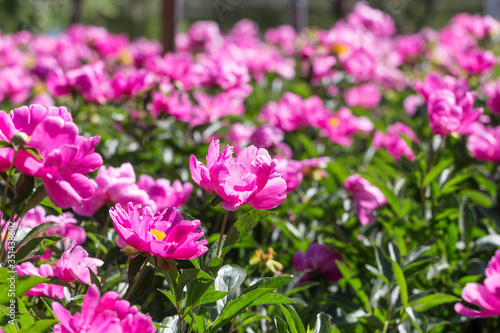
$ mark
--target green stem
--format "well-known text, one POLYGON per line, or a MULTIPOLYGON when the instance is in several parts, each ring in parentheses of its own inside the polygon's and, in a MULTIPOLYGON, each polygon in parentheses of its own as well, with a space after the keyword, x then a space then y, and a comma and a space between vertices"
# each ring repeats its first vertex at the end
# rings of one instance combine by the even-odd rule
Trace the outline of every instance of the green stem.
MULTIPOLYGON (((18 152, 18 148, 14 148, 14 152, 13 159, 9 168, 9 172, 8 172, 3 195, 2 200, 2 204, 0 214, 0 221, 4 216, 4 212, 8 190, 8 189, 10 185, 10 181, 11 177, 14 167, 15 160, 18 152)), ((0 259, 1 259, 4 251, 6 240, 9 238, 8 227, 3 240, 2 241, 2 242, 0 250, 0 259)), ((7 221, 6 221, 5 225, 2 226, 2 230, 0 232, 3 232, 3 229, 11 222, 7 221)), ((11 218, 13 213, 14 212, 11 212, 11 218)))
POLYGON ((226 224, 228 217, 229 212, 227 211, 225 211, 225 213, 221 230, 220 235, 218 247, 217 252, 217 256, 219 256, 220 258, 221 252, 221 248, 223 236, 225 229, 226 224))
POLYGON ((130 289, 128 293, 126 294, 125 299, 127 299, 128 300, 142 276, 147 266, 149 259, 151 255, 149 254, 148 254, 144 263, 140 271, 130 289))

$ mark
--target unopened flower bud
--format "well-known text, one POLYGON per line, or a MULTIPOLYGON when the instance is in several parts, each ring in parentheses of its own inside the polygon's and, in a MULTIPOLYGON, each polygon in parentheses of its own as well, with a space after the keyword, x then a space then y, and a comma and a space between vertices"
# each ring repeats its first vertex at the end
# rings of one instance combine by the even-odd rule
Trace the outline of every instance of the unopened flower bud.
POLYGON ((30 139, 28 135, 26 133, 22 132, 18 132, 12 137, 11 142, 12 143, 20 147, 23 147, 28 144, 30 139))

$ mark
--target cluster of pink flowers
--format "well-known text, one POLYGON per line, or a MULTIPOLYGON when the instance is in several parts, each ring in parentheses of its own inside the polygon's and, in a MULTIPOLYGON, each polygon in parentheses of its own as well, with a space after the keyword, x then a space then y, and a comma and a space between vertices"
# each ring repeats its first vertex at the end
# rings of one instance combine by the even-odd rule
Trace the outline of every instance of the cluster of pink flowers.
POLYGON ((150 175, 141 175, 138 182, 133 167, 130 163, 124 163, 118 168, 102 166, 99 170, 95 179, 91 180, 95 190, 94 195, 87 199, 82 201, 80 205, 73 206, 74 211, 78 214, 84 216, 91 216, 108 202, 113 205, 118 203, 125 206, 129 203, 146 205, 157 211, 163 210, 168 207, 179 207, 187 200, 191 193, 193 188, 192 183, 186 183, 182 184, 179 180, 175 180, 172 184, 169 180, 162 178, 155 180, 150 175))
POLYGON ((238 153, 236 159, 233 155, 233 146, 226 146, 224 150, 220 152, 219 140, 213 140, 208 149, 206 165, 198 161, 193 154, 190 160, 190 169, 193 180, 204 189, 217 195, 222 199, 221 205, 224 209, 234 211, 240 206, 248 203, 256 209, 271 209, 282 203, 286 197, 286 182, 276 170, 279 161, 271 158, 267 150, 253 146, 241 149, 238 153))
POLYGON ((380 190, 380 189, 373 185, 368 181, 357 174, 347 177, 344 183, 344 187, 347 192, 352 195, 354 203, 354 207, 359 220, 362 225, 369 225, 374 223, 376 219, 373 213, 378 207, 385 205, 387 201, 384 195, 380 190))
POLYGON ((78 134, 78 128, 72 120, 71 114, 63 107, 51 107, 47 109, 40 105, 32 105, 28 107, 24 106, 13 110, 9 113, 0 110, 0 140, 20 146, 16 155, 15 149, 10 147, 0 148, 0 171, 4 172, 9 170, 11 164, 14 160, 14 167, 24 174, 42 179, 47 193, 52 202, 59 207, 66 208, 78 205, 93 195, 94 189, 89 179, 84 174, 94 171, 102 164, 102 157, 93 151, 101 138, 97 137, 86 138, 78 134))
POLYGON ((55 302, 52 303, 52 310, 60 323, 54 326, 54 333, 74 333, 78 332, 91 333, 103 333, 107 332, 126 333, 152 333, 157 331, 150 317, 139 312, 137 308, 133 306, 126 300, 119 300, 120 294, 110 291, 101 296, 96 285, 91 285, 88 290, 83 300, 80 312, 72 314, 59 303, 55 302))

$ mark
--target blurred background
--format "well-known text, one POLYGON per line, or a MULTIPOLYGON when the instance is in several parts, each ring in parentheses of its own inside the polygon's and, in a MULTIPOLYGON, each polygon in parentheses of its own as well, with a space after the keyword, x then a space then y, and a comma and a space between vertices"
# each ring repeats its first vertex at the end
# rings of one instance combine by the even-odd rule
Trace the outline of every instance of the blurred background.
MULTIPOLYGON (((162 2, 166 0, 0 0, 0 29, 4 33, 26 30, 38 33, 58 34, 73 22, 102 26, 115 33, 125 32, 132 38, 142 36, 160 40, 162 27, 162 2)), ((212 20, 219 23, 222 30, 226 31, 242 18, 249 18, 257 22, 262 30, 283 24, 293 24, 297 14, 293 2, 298 7, 304 7, 303 13, 297 13, 305 19, 303 24, 314 27, 327 28, 350 11, 356 2, 356 0, 176 0, 177 5, 178 29, 183 32, 192 22, 199 20, 212 20)), ((426 26, 437 28, 444 26, 452 16, 460 12, 478 13, 482 14, 489 13, 498 18, 500 5, 500 0, 367 0, 372 7, 382 9, 394 18, 400 32, 405 33, 415 32, 426 26)))

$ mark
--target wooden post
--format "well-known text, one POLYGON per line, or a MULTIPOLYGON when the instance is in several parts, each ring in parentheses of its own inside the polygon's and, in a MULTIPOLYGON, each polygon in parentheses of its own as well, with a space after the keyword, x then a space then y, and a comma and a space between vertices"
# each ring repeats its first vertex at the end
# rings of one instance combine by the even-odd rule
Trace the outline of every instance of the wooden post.
POLYGON ((296 31, 300 31, 308 25, 308 13, 307 0, 291 0, 292 10, 293 21, 293 25, 296 31))
POLYGON ((163 45, 165 53, 166 52, 174 51, 175 47, 175 37, 177 28, 177 24, 180 18, 180 14, 182 7, 182 2, 179 0, 162 0, 160 14, 161 12, 161 41, 163 45))

